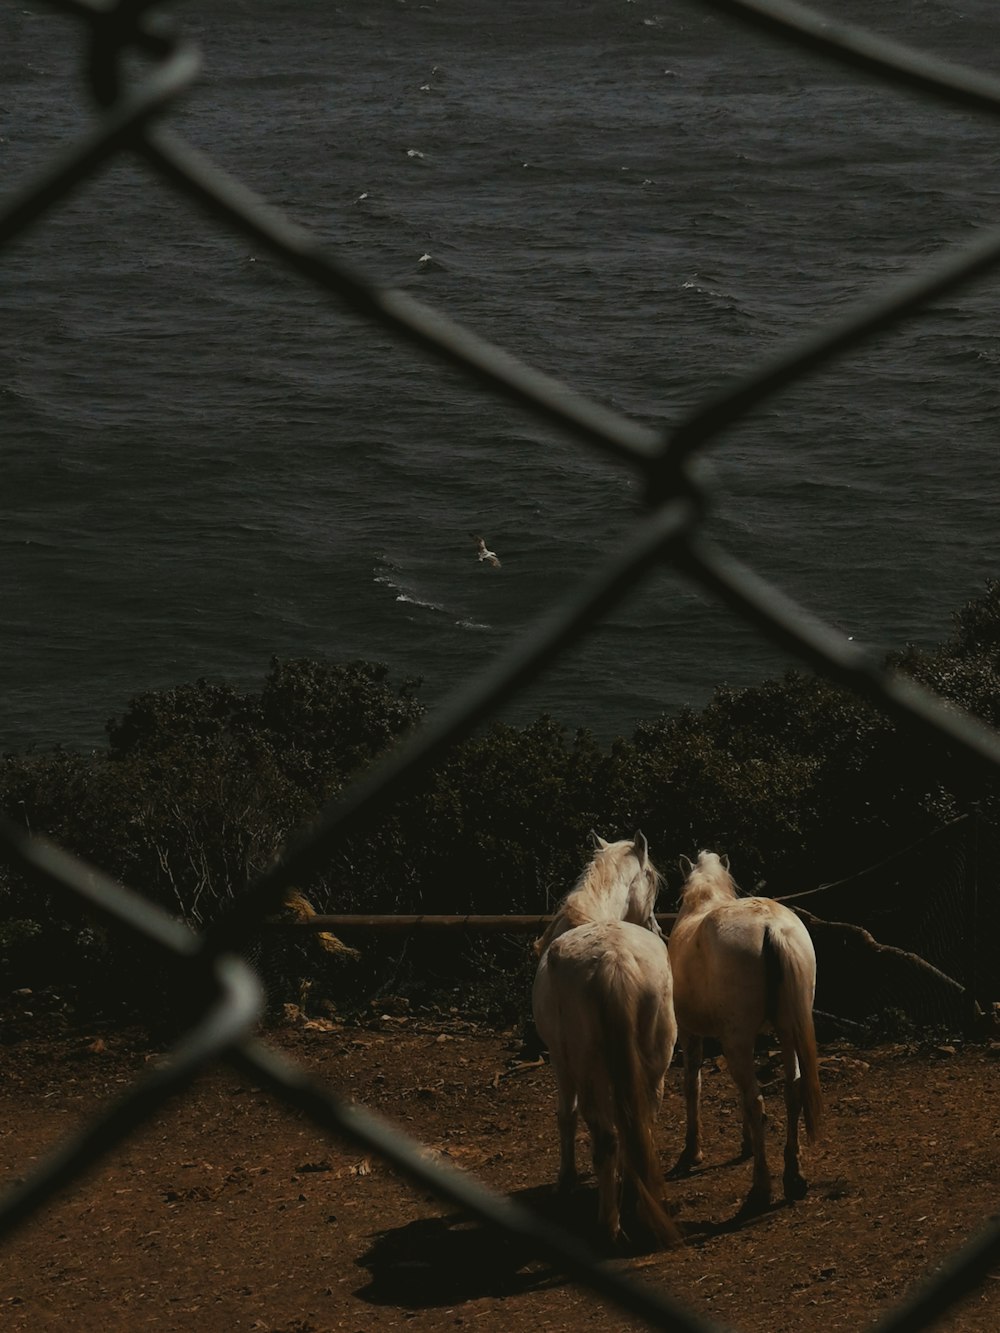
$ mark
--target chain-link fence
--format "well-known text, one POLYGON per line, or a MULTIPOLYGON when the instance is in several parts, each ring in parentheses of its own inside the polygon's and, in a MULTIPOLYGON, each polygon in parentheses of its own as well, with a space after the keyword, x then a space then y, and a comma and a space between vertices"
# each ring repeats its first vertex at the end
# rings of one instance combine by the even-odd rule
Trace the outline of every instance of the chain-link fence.
MULTIPOLYGON (((225 225, 278 256, 293 271, 414 348, 448 362, 483 388, 502 395, 635 471, 645 481, 646 511, 617 554, 448 704, 415 737, 323 813, 202 937, 197 936, 109 878, 14 826, 0 830, 0 846, 10 865, 131 935, 172 972, 178 1003, 191 1018, 167 1061, 39 1168, 0 1208, 0 1232, 6 1235, 143 1123, 211 1060, 225 1059, 322 1128, 376 1151, 411 1178, 490 1226, 498 1227, 600 1295, 664 1328, 706 1331, 710 1326, 660 1293, 599 1264, 583 1245, 461 1174, 431 1163, 418 1145, 374 1116, 315 1084, 251 1035, 262 1005, 258 985, 239 952, 287 891, 323 865, 343 832, 378 818, 447 751, 571 646, 653 567, 666 561, 801 660, 878 703, 900 726, 918 730, 940 749, 942 761, 992 776, 1000 767, 1000 737, 901 676, 887 673, 867 654, 707 541, 700 530, 706 502, 694 465, 705 445, 768 397, 1000 263, 1000 227, 985 231, 837 321, 830 321, 690 414, 665 437, 577 394, 401 292, 378 288, 319 248, 309 234, 175 135, 165 123, 175 101, 199 74, 199 53, 145 0, 50 0, 52 8, 80 20, 96 113, 92 127, 0 213, 0 252, 112 159, 128 152, 225 225)), ((711 0, 713 6, 886 80, 958 106, 1000 115, 1000 80, 898 46, 783 0, 711 0)), ((924 1328, 1000 1263, 1000 1222, 996 1222, 935 1272, 927 1287, 880 1321, 880 1333, 924 1328)))

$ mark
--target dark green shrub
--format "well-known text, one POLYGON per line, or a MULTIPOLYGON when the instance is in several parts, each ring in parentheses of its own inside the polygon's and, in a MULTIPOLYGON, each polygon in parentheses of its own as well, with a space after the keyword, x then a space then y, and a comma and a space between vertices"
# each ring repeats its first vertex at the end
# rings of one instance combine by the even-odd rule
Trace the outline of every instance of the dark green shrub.
MULTIPOLYGON (((719 689, 707 708, 639 725, 632 736, 601 747, 585 730, 572 734, 545 716, 522 728, 497 723, 456 748, 373 826, 348 831, 313 882, 299 886, 322 912, 542 913, 572 885, 589 857, 591 827, 610 839, 645 831, 656 863, 677 882, 676 857, 708 847, 729 853, 742 886, 779 895, 852 873, 975 806, 1000 817, 997 783, 968 774, 936 739, 894 725, 872 705, 808 673, 791 672, 746 690, 719 689)), ((140 695, 109 725, 106 751, 8 755, 0 763, 0 811, 103 868, 197 929, 209 923, 275 855, 288 837, 406 734, 422 715, 412 680, 394 687, 384 666, 363 662, 274 661, 259 693, 204 681, 140 695)), ((144 965, 82 919, 81 909, 9 874, 0 880, 0 949, 17 978, 56 971, 88 987, 95 999, 122 995, 129 970, 140 990, 144 965)), ((993 723, 1000 722, 1000 582, 957 612, 953 638, 933 650, 907 649, 888 663, 993 723)), ((484 980, 483 949, 414 939, 394 952, 372 942, 357 965, 324 960, 313 992, 398 990, 411 996, 473 988, 484 980)), ((522 987, 531 956, 517 944, 489 983, 497 1001, 522 987)), ((311 967, 310 948, 297 944, 282 953, 281 985, 296 989, 295 971, 311 967)))

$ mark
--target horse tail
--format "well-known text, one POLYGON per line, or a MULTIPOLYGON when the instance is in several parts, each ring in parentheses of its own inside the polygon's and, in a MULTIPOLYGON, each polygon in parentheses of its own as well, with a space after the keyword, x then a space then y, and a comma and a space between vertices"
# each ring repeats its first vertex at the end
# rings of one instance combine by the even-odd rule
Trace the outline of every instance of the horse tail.
POLYGON ((820 1135, 822 1115, 822 1097, 818 1074, 818 1057, 812 1009, 815 980, 814 963, 808 961, 791 948, 785 934, 765 926, 762 949, 765 974, 765 1013, 768 1020, 775 1024, 779 1013, 779 1001, 783 999, 784 1026, 789 1030, 799 1066, 801 1107, 806 1134, 810 1141, 816 1141, 820 1135))
POLYGON ((612 1110, 626 1174, 634 1189, 639 1220, 664 1248, 682 1244, 681 1233, 662 1202, 663 1175, 654 1133, 656 1110, 655 1097, 643 1064, 638 1033, 643 1030, 640 999, 634 987, 620 984, 625 979, 619 971, 617 983, 607 987, 607 1001, 601 1008, 604 1043, 612 1093, 612 1110))

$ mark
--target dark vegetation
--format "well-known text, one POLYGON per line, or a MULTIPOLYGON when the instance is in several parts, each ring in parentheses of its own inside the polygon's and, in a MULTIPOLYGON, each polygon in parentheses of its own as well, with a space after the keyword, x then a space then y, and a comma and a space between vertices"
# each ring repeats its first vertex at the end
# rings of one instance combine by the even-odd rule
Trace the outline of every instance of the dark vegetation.
MULTIPOLYGON (((811 675, 793 672, 749 689, 720 688, 706 709, 640 724, 632 736, 603 747, 585 730, 571 734, 546 716, 521 729, 498 723, 461 746, 379 824, 345 839, 323 874, 300 887, 318 912, 536 913, 544 911, 571 885, 587 856, 589 829, 620 838, 642 827, 663 869, 705 846, 729 853, 744 889, 779 895, 845 876, 977 806, 990 815, 999 795, 954 764, 940 744, 898 729, 867 703, 811 675)), ((107 748, 84 754, 61 750, 7 755, 0 766, 0 808, 10 818, 96 864, 196 928, 204 928, 276 854, 287 837, 420 720, 417 682, 392 683, 385 667, 366 662, 275 661, 259 693, 204 681, 139 696, 107 727, 107 748)), ((277 1003, 298 998, 309 976, 311 1004, 363 1005, 388 992, 418 1003, 433 997, 497 1013, 524 1000, 531 961, 525 940, 443 943, 412 938, 402 947, 366 942, 359 960, 320 950, 315 936, 261 933, 257 956, 277 1003)), ((152 1013, 159 1001, 132 946, 84 920, 78 909, 6 869, 0 871, 0 954, 10 987, 55 988, 85 1014, 152 1013)), ((891 663, 994 725, 1000 721, 1000 581, 956 614, 953 637, 932 651, 909 649, 891 663)))

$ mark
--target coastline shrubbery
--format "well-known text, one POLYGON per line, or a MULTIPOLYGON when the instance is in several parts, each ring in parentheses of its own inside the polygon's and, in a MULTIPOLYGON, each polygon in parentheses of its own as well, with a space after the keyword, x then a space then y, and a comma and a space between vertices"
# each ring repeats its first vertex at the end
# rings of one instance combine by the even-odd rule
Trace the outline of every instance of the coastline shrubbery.
MULTIPOLYGON (((989 813, 998 797, 951 760, 942 745, 896 728, 876 708, 819 678, 791 672, 748 689, 720 688, 707 708, 645 723, 607 746, 544 717, 521 729, 497 723, 457 748, 380 823, 345 838, 323 874, 303 887, 318 912, 534 913, 543 911, 570 886, 584 862, 591 827, 616 838, 642 827, 663 869, 706 846, 731 853, 743 887, 779 895, 849 874, 975 806, 989 813)), ((63 750, 6 755, 0 764, 0 807, 8 818, 49 837, 128 884, 170 913, 201 929, 272 859, 287 837, 420 720, 419 682, 393 683, 379 664, 275 660, 259 692, 203 681, 138 696, 108 727, 108 747, 84 755, 63 750)), ((12 986, 55 984, 87 994, 96 1010, 130 994, 128 952, 65 905, 6 869, 0 871, 0 951, 12 986)), ((1000 721, 1000 581, 956 613, 954 636, 934 650, 908 649, 889 663, 995 725, 1000 721)), ((328 966, 330 992, 352 987, 359 996, 387 983, 416 994, 433 976, 463 986, 490 981, 478 945, 455 951, 447 965, 428 947, 412 940, 391 962, 328 966)), ((286 946, 279 973, 308 970, 305 945, 286 946)), ((523 971, 523 940, 498 967, 523 971)))

